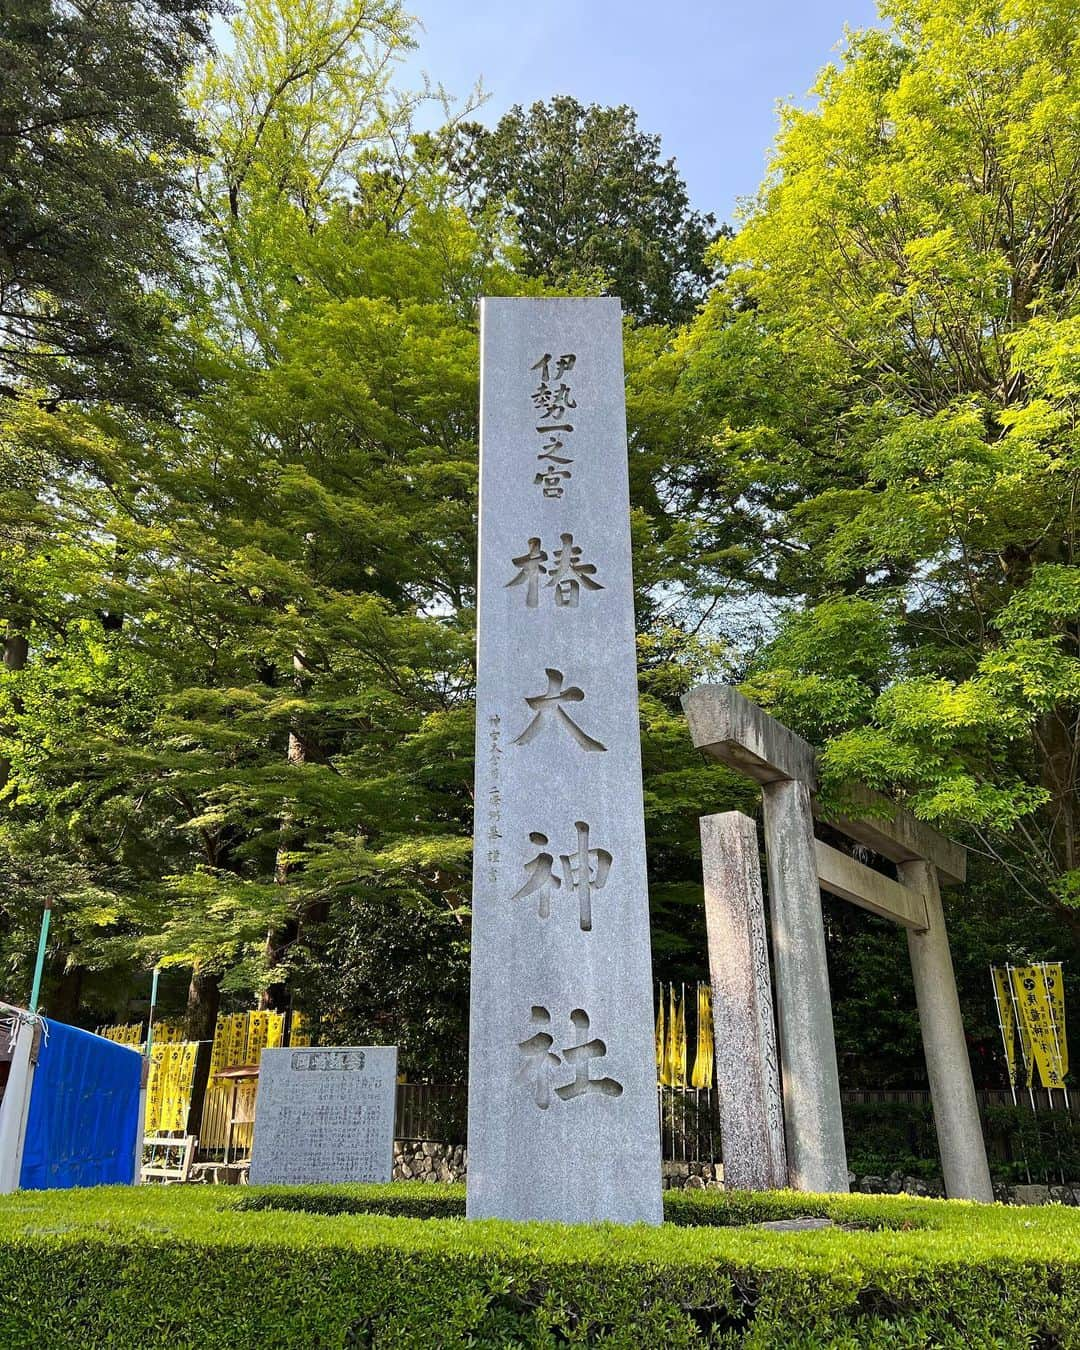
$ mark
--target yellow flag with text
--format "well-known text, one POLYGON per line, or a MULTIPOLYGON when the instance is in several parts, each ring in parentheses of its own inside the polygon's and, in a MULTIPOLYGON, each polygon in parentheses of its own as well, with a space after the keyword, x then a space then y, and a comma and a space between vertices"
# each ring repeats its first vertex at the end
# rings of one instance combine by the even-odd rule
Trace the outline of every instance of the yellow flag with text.
POLYGON ((996 1002, 1010 1086, 1015 1087, 1017 1083, 1016 1038, 1017 1030, 1008 971, 1006 967, 991 967, 996 1002))
POLYGON ((1030 1085, 1037 1068, 1041 1085, 1047 1089, 1062 1088, 1067 1054, 1065 1034, 1063 997, 1059 993, 1060 1007, 1056 1013, 1052 1003, 1046 965, 1040 964, 1011 968, 1012 983, 1030 1085))

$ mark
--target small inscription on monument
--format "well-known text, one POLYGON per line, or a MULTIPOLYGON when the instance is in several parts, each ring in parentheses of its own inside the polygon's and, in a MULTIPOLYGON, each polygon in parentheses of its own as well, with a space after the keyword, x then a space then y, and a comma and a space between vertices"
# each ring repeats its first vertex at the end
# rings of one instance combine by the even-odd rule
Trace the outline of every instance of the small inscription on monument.
POLYGON ((387 1182, 391 1179, 397 1071, 397 1047, 332 1047, 309 1049, 273 1048, 262 1051, 249 1179, 254 1184, 299 1184, 323 1182, 387 1182))

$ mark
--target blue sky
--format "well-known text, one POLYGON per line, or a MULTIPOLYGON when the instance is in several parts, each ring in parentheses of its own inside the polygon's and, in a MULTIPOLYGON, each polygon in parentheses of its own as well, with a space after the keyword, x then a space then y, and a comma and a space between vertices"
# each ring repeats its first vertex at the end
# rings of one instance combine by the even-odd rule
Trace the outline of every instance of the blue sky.
POLYGON ((422 70, 460 98, 481 78, 490 97, 477 116, 491 124, 510 106, 569 92, 584 103, 629 104, 637 110, 641 129, 662 135, 664 154, 675 155, 695 206, 730 220, 738 197, 754 193, 763 175, 767 150, 775 133, 777 99, 803 100, 819 68, 833 57, 845 25, 858 28, 876 22, 875 0, 581 0, 528 4, 516 0, 415 0, 407 7, 421 19, 420 50, 409 58, 403 75, 414 82, 422 70))

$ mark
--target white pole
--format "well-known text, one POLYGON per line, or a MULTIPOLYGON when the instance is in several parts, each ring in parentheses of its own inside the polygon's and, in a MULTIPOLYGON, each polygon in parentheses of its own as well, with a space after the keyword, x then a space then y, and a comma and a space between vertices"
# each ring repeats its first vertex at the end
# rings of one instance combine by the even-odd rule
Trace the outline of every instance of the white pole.
POLYGON ((0 1194, 12 1193, 19 1187, 27 1121, 34 1074, 34 1048, 40 1025, 38 1019, 20 1021, 12 1057, 8 1081, 0 1107, 0 1194))

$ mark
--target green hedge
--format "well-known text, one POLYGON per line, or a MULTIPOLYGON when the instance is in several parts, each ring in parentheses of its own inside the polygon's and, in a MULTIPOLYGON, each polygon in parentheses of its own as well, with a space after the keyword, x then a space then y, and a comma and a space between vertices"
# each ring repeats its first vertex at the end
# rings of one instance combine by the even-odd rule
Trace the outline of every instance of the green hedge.
POLYGON ((667 1200, 670 1223, 661 1229, 470 1223, 460 1217, 461 1188, 407 1183, 389 1187, 288 1189, 179 1187, 20 1194, 0 1200, 0 1348, 38 1350, 42 1346, 145 1350, 377 1347, 552 1347, 570 1344, 633 1347, 757 1346, 762 1347, 1080 1347, 1080 1213, 1056 1207, 1020 1209, 893 1197, 825 1197, 672 1193, 667 1200), (750 1224, 800 1214, 822 1214, 845 1226, 798 1234, 764 1231, 750 1224))

